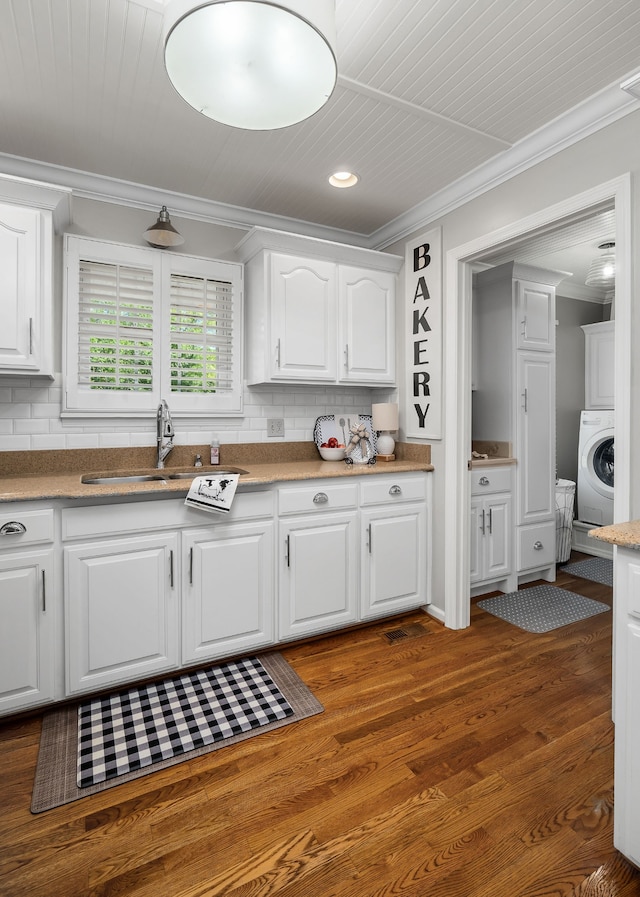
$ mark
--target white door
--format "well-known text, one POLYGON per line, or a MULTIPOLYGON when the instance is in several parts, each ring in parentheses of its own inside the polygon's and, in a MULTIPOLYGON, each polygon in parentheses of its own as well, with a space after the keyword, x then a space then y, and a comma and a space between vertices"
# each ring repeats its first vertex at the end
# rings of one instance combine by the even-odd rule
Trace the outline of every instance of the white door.
POLYGON ((69 694, 99 689, 120 682, 138 679, 178 667, 179 623, 178 535, 174 533, 151 535, 112 539, 65 548, 65 599, 67 666, 67 690, 69 694))
POLYGON ((361 615, 363 619, 400 612, 427 604, 427 511, 425 505, 417 503, 409 506, 397 506, 362 513, 363 540, 362 549, 362 570, 361 615))
POLYGON ((0 559, 0 688, 0 712, 15 711, 43 703, 54 698, 55 602, 53 594, 53 550, 2 555, 0 559))
POLYGON ((385 272, 375 271, 340 265, 338 290, 341 321, 339 349, 343 356, 338 361, 338 375, 340 380, 361 383, 393 383, 395 379, 395 275, 385 272))
POLYGON ((272 303, 271 333, 276 349, 272 376, 277 379, 324 381, 335 381, 337 375, 336 358, 336 334, 337 330, 336 307, 336 264, 322 260, 306 259, 273 253, 270 256, 270 279, 272 303))
POLYGON ((183 598, 182 660, 184 664, 241 652, 274 642, 274 606, 273 521, 257 523, 222 525, 183 531, 183 598))
POLYGON ((313 634, 354 622, 357 618, 358 570, 357 512, 320 514, 311 519, 307 516, 283 521, 280 526, 279 633, 280 639, 313 634))
POLYGON ((494 580, 509 575, 512 569, 510 548, 511 544, 511 497, 507 495, 497 495, 484 499, 484 508, 485 516, 483 521, 485 536, 485 574, 484 578, 494 580))

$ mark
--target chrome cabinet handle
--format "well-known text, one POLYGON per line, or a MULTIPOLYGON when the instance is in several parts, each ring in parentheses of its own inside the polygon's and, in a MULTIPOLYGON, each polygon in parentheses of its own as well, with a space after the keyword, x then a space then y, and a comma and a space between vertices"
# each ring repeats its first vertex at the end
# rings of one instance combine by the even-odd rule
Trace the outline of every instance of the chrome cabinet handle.
POLYGON ((42 612, 45 613, 46 611, 46 576, 44 568, 41 572, 42 588, 42 612))
POLYGON ((276 366, 279 370, 280 369, 281 361, 280 352, 281 342, 279 337, 276 344, 276 366))
POLYGON ((189 583, 193 585, 193 547, 190 547, 189 554, 189 583))
POLYGON ((17 521, 9 521, 3 525, 0 529, 0 535, 8 535, 23 534, 27 531, 25 525, 17 521))
POLYGON ((285 558, 287 567, 290 567, 290 537, 288 534, 285 539, 285 558))
POLYGON ((527 337, 527 318, 525 315, 521 323, 522 325, 522 329, 521 334, 524 339, 528 338, 527 337))
POLYGON ((400 486, 396 485, 392 485, 389 490, 389 494, 392 495, 398 495, 402 494, 402 490, 400 486))
POLYGON ((347 371, 348 373, 349 367, 349 347, 347 343, 345 346, 344 354, 345 360, 345 371, 347 371))
POLYGON ((484 509, 482 511, 482 515, 481 530, 483 535, 485 535, 485 527, 486 513, 484 509))
POLYGON ((539 540, 535 542, 533 546, 534 550, 539 550, 543 549, 543 543, 539 540))
POLYGON ((31 316, 29 319, 29 352, 30 356, 33 355, 33 319, 31 316))
POLYGON ((484 486, 490 485, 490 481, 486 476, 482 476, 479 480, 479 485, 484 486))
POLYGON ((492 533, 492 510, 490 507, 489 512, 489 517, 488 530, 491 535, 492 533))
POLYGON ((169 555, 169 567, 170 565, 169 573, 170 587, 173 588, 174 586, 174 554, 173 550, 170 550, 169 555))
POLYGON ((522 394, 523 400, 523 410, 526 414, 528 411, 528 390, 529 389, 525 388, 522 394))
POLYGON ((323 492, 318 492, 313 498, 313 503, 318 504, 323 504, 329 502, 328 496, 323 492))

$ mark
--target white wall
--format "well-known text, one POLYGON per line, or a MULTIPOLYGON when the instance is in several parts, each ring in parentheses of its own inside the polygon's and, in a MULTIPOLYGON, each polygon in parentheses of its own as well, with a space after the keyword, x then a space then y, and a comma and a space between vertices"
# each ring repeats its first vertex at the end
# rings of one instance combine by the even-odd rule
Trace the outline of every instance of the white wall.
MULTIPOLYGON (((636 149, 640 144, 640 112, 635 112, 536 165, 436 220, 423 222, 407 240, 418 235, 431 226, 442 225, 443 257, 449 251, 498 230, 628 172, 632 174, 632 229, 634 233, 640 218, 640 155, 636 149)), ((446 503, 445 480, 447 465, 453 463, 445 431, 443 440, 432 442, 432 461, 435 466, 434 483, 435 520, 446 503)), ((444 611, 444 581, 445 533, 443 527, 434 526, 434 604, 438 610, 444 611)), ((631 395, 634 412, 631 424, 631 458, 639 459, 640 440, 640 365, 632 373, 631 395)), ((637 297, 640 293, 640 266, 634 266, 632 273, 632 328, 633 342, 640 345, 640 322, 637 312, 637 297)), ((640 516, 640 459, 632 467, 630 504, 633 516, 640 516)), ((446 348, 447 306, 458 302, 446 282, 446 265, 444 269, 443 312, 446 348)), ((389 247, 390 251, 403 255, 405 246, 404 240, 389 247)))
MULTIPOLYGON (((137 446, 154 445, 156 436, 155 414, 141 419, 77 420, 61 418, 63 378, 59 372, 53 382, 38 378, 0 378, 0 450, 32 450, 137 446)), ((351 415, 370 412, 372 402, 387 400, 388 391, 363 388, 334 388, 278 385, 248 388, 244 387, 244 415, 240 418, 174 419, 177 444, 199 444, 208 442, 213 433, 218 434, 223 444, 269 441, 272 445, 282 440, 267 437, 266 422, 269 417, 284 417, 286 441, 312 440, 314 422, 318 416, 335 411, 346 412, 351 415)), ((72 206, 72 223, 67 230, 71 233, 145 246, 142 234, 155 219, 156 214, 112 203, 74 198, 72 206)), ((229 260, 234 260, 233 249, 247 230, 208 223, 172 218, 172 222, 185 238, 185 244, 172 252, 229 260)), ((54 263, 54 360, 56 372, 62 370, 62 237, 57 237, 54 263)))

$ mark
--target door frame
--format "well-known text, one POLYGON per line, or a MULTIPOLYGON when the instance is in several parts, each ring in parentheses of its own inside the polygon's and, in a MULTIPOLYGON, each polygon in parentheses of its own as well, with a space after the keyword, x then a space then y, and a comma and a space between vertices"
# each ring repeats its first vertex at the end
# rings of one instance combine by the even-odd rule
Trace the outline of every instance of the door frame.
POLYGON ((444 621, 447 628, 460 629, 470 625, 469 536, 470 494, 468 463, 471 442, 471 332, 472 264, 490 252, 560 224, 574 216, 587 214, 606 204, 613 204, 615 209, 617 269, 616 276, 615 320, 616 349, 615 354, 616 437, 615 522, 628 520, 630 516, 631 376, 631 274, 632 258, 631 235, 631 174, 627 173, 534 214, 454 248, 446 253, 446 296, 447 318, 444 336, 444 428, 447 438, 447 454, 444 473, 446 501, 444 511, 445 548, 444 563, 444 621))

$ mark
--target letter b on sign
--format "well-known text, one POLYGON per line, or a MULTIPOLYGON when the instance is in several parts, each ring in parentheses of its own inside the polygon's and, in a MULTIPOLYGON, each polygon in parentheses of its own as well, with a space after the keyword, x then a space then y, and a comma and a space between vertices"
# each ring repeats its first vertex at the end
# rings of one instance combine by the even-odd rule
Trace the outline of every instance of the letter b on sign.
POLYGON ((413 268, 414 272, 422 269, 428 267, 431 261, 431 258, 429 254, 430 246, 429 242, 413 248, 413 257, 414 263, 413 268))

